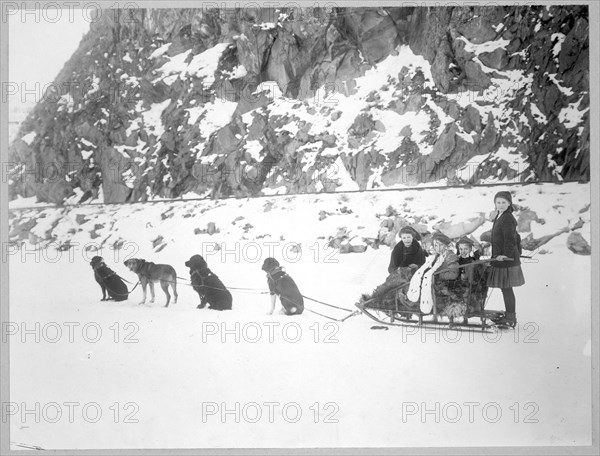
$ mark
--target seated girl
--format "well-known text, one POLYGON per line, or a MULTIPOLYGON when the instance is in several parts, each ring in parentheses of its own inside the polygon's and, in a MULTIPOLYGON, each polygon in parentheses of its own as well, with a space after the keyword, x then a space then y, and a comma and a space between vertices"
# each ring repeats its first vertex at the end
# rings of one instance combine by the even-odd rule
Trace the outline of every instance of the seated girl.
POLYGON ((409 226, 405 226, 399 232, 401 240, 394 248, 392 252, 388 269, 388 273, 391 273, 399 267, 408 267, 416 269, 426 262, 425 261, 427 254, 419 243, 421 236, 415 229, 409 226))
MULTIPOLYGON (((388 269, 389 274, 384 283, 375 288, 371 294, 363 294, 361 297, 361 303, 369 300, 381 298, 389 291, 403 285, 407 285, 415 270, 423 264, 428 254, 424 251, 419 242, 421 238, 420 234, 413 228, 409 226, 404 226, 399 233, 401 240, 394 248, 392 252, 388 269)), ((406 300, 412 307, 416 305, 406 300)), ((392 299, 392 297, 387 298, 392 299)))
POLYGON ((452 242, 450 238, 443 234, 438 232, 433 235, 432 239, 434 254, 427 258, 426 262, 417 270, 411 280, 409 289, 407 295, 408 299, 413 302, 419 302, 421 312, 428 313, 432 311, 434 303, 433 293, 435 290, 436 298, 436 309, 439 314, 448 303, 443 297, 449 294, 448 290, 453 288, 453 283, 448 283, 454 281, 459 277, 458 257, 449 247, 452 242))

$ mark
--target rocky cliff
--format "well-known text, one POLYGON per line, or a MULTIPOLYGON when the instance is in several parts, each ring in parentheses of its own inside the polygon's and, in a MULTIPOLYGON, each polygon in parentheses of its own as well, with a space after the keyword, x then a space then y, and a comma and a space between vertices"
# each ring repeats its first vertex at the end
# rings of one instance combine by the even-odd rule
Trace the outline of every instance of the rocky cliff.
POLYGON ((587 6, 247 9, 169 9, 105 10, 56 79, 54 85, 26 119, 10 149, 11 197, 36 195, 39 200, 59 203, 92 200, 119 202, 198 195, 211 197, 365 189, 438 182, 444 184, 473 184, 506 180, 529 181, 589 180, 589 30, 587 6))

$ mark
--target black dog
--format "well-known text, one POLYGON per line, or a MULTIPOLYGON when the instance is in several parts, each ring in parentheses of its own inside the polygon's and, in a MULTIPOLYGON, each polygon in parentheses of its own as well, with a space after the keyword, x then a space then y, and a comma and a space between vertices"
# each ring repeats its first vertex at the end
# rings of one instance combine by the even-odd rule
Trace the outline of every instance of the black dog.
POLYGON ((107 300, 122 301, 128 299, 128 291, 126 286, 122 279, 111 269, 105 264, 103 258, 99 256, 94 256, 90 262, 94 272, 95 279, 100 286, 103 294, 102 301, 107 300), (107 293, 109 297, 106 297, 107 293))
POLYGON ((196 307, 202 310, 208 302, 210 309, 219 310, 228 310, 232 309, 232 295, 218 277, 209 269, 205 260, 201 255, 193 255, 185 264, 190 270, 190 275, 193 288, 199 295, 202 302, 196 307))
POLYGON ((267 281, 271 296, 271 308, 269 314, 273 313, 275 305, 275 295, 279 296, 284 312, 288 315, 297 315, 302 313, 304 309, 304 304, 303 297, 293 279, 283 270, 278 261, 273 258, 266 258, 261 269, 267 273, 267 281))

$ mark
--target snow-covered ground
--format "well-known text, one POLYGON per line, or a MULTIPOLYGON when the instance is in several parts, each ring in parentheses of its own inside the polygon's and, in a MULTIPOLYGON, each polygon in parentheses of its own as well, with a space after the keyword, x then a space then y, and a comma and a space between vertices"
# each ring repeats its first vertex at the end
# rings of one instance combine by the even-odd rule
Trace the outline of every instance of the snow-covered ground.
MULTIPOLYGON (((256 198, 245 200, 200 201, 19 211, 24 221, 43 211, 47 214, 30 231, 40 240, 49 229, 56 238, 45 250, 25 242, 20 250, 10 249, 10 326, 3 327, 3 336, 10 340, 10 409, 3 409, 3 420, 10 412, 10 441, 49 449, 120 448, 377 447, 434 446, 591 445, 591 257, 576 255, 566 248, 567 232, 555 237, 522 265, 527 284, 515 290, 519 323, 516 331, 487 334, 392 327, 387 330, 371 329, 377 323, 360 314, 340 323, 307 311, 302 316, 266 315, 269 299, 261 263, 270 253, 281 261, 305 295, 351 310, 361 293, 370 291, 385 278, 391 248, 368 249, 363 253, 342 254, 324 246, 344 226, 357 239, 375 237, 389 205, 409 221, 418 219, 431 229, 440 221, 460 221, 492 210, 492 197, 501 187, 256 198), (178 302, 165 309, 162 291, 157 290, 156 302, 142 306, 139 286, 125 303, 103 302, 88 261, 93 255, 103 255, 108 265, 133 284, 137 278, 122 265, 125 259, 135 257, 174 265, 180 278, 189 276, 183 262, 200 252, 227 286, 254 290, 233 290, 234 308, 230 313, 196 309, 198 295, 180 279, 178 302), (71 250, 58 251, 53 247, 70 240, 71 250), (202 232, 213 221, 218 231, 212 235, 202 232), (110 248, 115 241, 123 243, 120 251, 110 248)), ((584 220, 579 232, 590 242, 589 184, 513 186, 513 202, 536 211, 544 223, 531 223, 535 239, 584 220)), ((308 301, 307 309, 339 318, 347 313, 308 301)), ((487 307, 502 309, 501 294, 495 289, 487 307)), ((474 232, 475 238, 492 226, 488 221, 474 232)))

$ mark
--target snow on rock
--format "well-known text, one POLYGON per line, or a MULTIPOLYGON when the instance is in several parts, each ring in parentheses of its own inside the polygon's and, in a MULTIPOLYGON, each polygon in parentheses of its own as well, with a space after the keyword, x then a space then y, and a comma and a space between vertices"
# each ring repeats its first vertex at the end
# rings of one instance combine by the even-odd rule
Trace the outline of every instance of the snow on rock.
POLYGON ((538 123, 542 123, 543 124, 547 123, 547 118, 540 110, 535 103, 530 103, 530 106, 531 112, 534 118, 538 123))
POLYGON ((37 135, 35 131, 32 131, 21 137, 21 140, 25 142, 28 146, 31 145, 31 144, 36 137, 37 135))
POLYGON ((557 59, 561 51, 563 41, 564 42, 566 38, 566 36, 562 33, 553 33, 551 36, 551 40, 553 43, 556 39, 556 42, 552 49, 553 57, 557 59))
POLYGON ((150 105, 150 109, 146 111, 142 112, 142 118, 145 125, 157 138, 160 138, 164 132, 164 126, 161 119, 161 116, 164 110, 168 107, 172 100, 168 99, 160 103, 154 103, 150 105))
POLYGON ((217 99, 213 102, 205 105, 205 114, 198 125, 203 135, 208 138, 214 132, 228 124, 231 120, 237 106, 236 102, 228 101, 224 99, 217 99))
POLYGON ((263 145, 258 140, 254 140, 252 141, 248 141, 245 145, 245 150, 250 154, 251 158, 258 162, 262 161, 261 153, 263 149, 263 145))
POLYGON ((210 87, 214 81, 214 74, 217 69, 220 58, 223 53, 230 45, 230 43, 218 43, 218 44, 195 56, 185 70, 186 74, 194 76, 198 78, 203 78, 203 85, 206 87, 210 87))
POLYGON ((247 74, 247 70, 243 64, 240 64, 233 68, 231 72, 228 72, 224 71, 224 74, 231 80, 244 78, 247 74))
MULTIPOLYGON (((166 85, 171 85, 175 80, 189 77, 202 78, 204 87, 210 87, 214 81, 214 74, 217 69, 220 58, 224 51, 229 47, 230 43, 218 43, 218 44, 195 56, 188 62, 192 50, 185 51, 169 58, 169 61, 156 70, 160 77, 155 81, 162 80, 166 85)), ((157 55, 161 55, 156 49, 157 55)))
POLYGON ((574 91, 571 89, 562 85, 560 81, 556 78, 556 74, 553 74, 545 73, 549 78, 559 89, 564 95, 569 96, 573 95, 574 91))
POLYGON ((166 43, 155 50, 150 54, 149 58, 152 59, 158 58, 168 51, 172 43, 166 43))
POLYGON ((169 58, 169 61, 159 68, 157 71, 162 76, 158 79, 162 79, 167 85, 171 85, 178 77, 179 79, 180 74, 186 70, 187 66, 185 62, 192 51, 189 50, 176 55, 169 58))
POLYGON ((589 107, 584 109, 585 110, 580 110, 579 107, 584 97, 580 97, 578 101, 570 104, 566 107, 561 110, 558 116, 559 121, 563 123, 565 127, 569 129, 574 128, 579 125, 583 121, 583 117, 585 113, 589 111, 589 107))
POLYGON ((463 41, 465 44, 465 51, 474 54, 478 57, 481 53, 488 52, 492 52, 498 49, 506 49, 510 42, 510 40, 504 39, 500 39, 493 41, 489 41, 481 44, 477 44, 471 43, 468 39, 463 36, 461 36, 456 39, 463 41))

